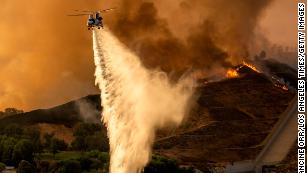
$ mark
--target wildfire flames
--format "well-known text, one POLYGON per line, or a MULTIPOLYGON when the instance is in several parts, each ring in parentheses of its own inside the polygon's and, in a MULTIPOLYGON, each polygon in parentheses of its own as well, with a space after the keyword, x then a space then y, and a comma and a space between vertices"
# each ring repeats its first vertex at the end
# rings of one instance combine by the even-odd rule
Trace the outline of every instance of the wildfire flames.
POLYGON ((239 70, 244 67, 247 67, 254 71, 258 73, 260 73, 260 71, 253 65, 244 61, 241 63, 243 64, 238 67, 234 69, 235 68, 228 69, 226 73, 226 77, 229 78, 236 78, 240 76, 239 74, 239 70))
POLYGON ((238 73, 237 69, 229 69, 228 71, 227 69, 226 76, 228 78, 234 78, 239 77, 239 73, 238 73))
MULTIPOLYGON (((240 72, 239 72, 241 68, 246 67, 247 67, 255 72, 260 73, 261 73, 253 64, 243 61, 241 65, 235 68, 231 68, 226 71, 226 75, 224 75, 228 78, 236 78, 240 77, 240 72)), ((274 76, 273 75, 271 80, 275 86, 276 87, 286 91, 290 90, 289 89, 288 85, 277 77, 274 76)))
POLYGON ((260 73, 260 71, 253 65, 249 63, 247 63, 244 61, 243 60, 243 65, 240 67, 246 66, 258 73, 260 73))
POLYGON ((289 89, 286 85, 280 84, 275 84, 275 88, 276 87, 280 88, 286 91, 290 90, 289 89))
POLYGON ((288 91, 289 89, 288 85, 282 80, 281 80, 274 76, 272 76, 272 80, 275 86, 276 87, 281 88, 283 90, 288 91))

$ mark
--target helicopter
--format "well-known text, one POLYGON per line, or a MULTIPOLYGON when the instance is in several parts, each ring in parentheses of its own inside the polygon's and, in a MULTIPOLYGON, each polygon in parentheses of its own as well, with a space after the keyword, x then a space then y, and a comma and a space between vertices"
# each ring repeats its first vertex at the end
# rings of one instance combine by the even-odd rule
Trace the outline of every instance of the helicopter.
POLYGON ((107 9, 95 11, 81 10, 74 10, 79 14, 70 14, 67 16, 88 16, 87 25, 88 30, 93 30, 96 26, 98 29, 102 28, 102 30, 104 25, 103 22, 103 18, 101 14, 102 13, 110 11, 116 9, 114 8, 111 8, 107 9))

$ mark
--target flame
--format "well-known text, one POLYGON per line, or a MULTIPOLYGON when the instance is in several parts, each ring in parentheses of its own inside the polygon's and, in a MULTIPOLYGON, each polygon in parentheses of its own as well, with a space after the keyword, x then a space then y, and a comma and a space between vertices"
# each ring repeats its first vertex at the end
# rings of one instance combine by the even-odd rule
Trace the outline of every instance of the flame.
POLYGON ((257 69, 257 67, 250 63, 248 63, 244 61, 241 62, 243 63, 239 66, 235 68, 232 68, 228 69, 225 76, 228 78, 236 78, 240 76, 240 74, 239 73, 241 68, 246 67, 247 67, 254 71, 258 73, 261 73, 260 70, 257 69))
POLYGON ((226 76, 228 78, 235 78, 239 77, 239 74, 236 69, 229 69, 228 71, 227 69, 226 76))
POLYGON ((281 88, 282 89, 286 91, 290 90, 289 89, 288 85, 285 83, 283 79, 279 79, 278 77, 274 76, 272 76, 272 82, 274 83, 275 87, 281 88))
POLYGON ((243 65, 248 67, 258 73, 260 73, 260 71, 253 65, 244 61, 243 60, 243 65))
POLYGON ((285 84, 284 86, 283 84, 282 89, 288 91, 289 90, 287 86, 285 84))
MULTIPOLYGON (((240 76, 239 71, 239 70, 245 66, 258 73, 261 73, 260 70, 259 70, 253 65, 244 61, 243 61, 241 65, 239 67, 235 68, 231 68, 227 70, 226 75, 227 78, 238 78, 240 76)), ((275 87, 279 88, 285 91, 288 91, 289 89, 289 87, 285 83, 281 81, 277 78, 273 76, 272 77, 273 82, 275 86, 275 87)))
POLYGON ((288 86, 281 84, 275 84, 275 87, 281 88, 283 90, 288 91, 289 90, 288 86))

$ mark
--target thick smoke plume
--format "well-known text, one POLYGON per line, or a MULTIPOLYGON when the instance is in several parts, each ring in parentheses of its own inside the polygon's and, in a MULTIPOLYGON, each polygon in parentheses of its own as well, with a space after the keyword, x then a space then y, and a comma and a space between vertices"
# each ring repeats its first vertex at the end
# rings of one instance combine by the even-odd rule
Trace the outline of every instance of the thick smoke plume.
POLYGON ((187 80, 181 80, 176 84, 171 84, 166 76, 163 72, 154 71, 150 71, 143 67, 137 56, 123 45, 119 40, 108 31, 108 29, 96 30, 93 33, 93 40, 96 70, 95 77, 100 89, 103 109, 103 122, 107 125, 110 144, 111 154, 110 173, 140 173, 151 157, 151 148, 153 143, 156 130, 167 125, 179 125, 183 119, 188 105, 187 105, 192 93, 191 83, 187 80))
MULTIPOLYGON (((250 48, 255 38, 255 27, 272 0, 154 0, 111 0, 107 1, 89 0, 51 0, 47 1, 33 0, 22 1, 18 0, 2 0, 0 7, 0 66, 0 109, 12 106, 27 110, 32 109, 50 107, 84 95, 96 93, 99 91, 92 85, 95 78, 91 75, 94 71, 91 56, 91 39, 86 27, 86 16, 73 18, 65 16, 75 9, 91 10, 117 7, 115 11, 104 14, 105 22, 121 41, 138 55, 147 68, 164 70, 169 75, 179 76, 187 69, 194 68, 203 69, 204 73, 239 62, 250 53, 250 48)), ((285 28, 292 28, 295 32, 295 25, 286 24, 282 29, 274 27, 276 20, 271 19, 265 22, 272 25, 271 30, 283 32, 285 28)), ((283 0, 275 3, 288 9, 292 2, 283 0)), ((294 5, 293 12, 287 10, 287 14, 295 13, 296 6, 294 5)), ((267 10, 272 14, 281 8, 277 8, 273 11, 267 10)), ((295 38, 290 35, 284 35, 285 38, 295 38)))
POLYGON ((195 68, 211 70, 212 66, 218 66, 225 67, 241 62, 249 56, 250 52, 250 47, 255 39, 255 30, 262 13, 272 0, 261 0, 257 1, 251 0, 236 0, 232 1, 224 0, 218 0, 214 1, 208 0, 158 0, 154 1, 132 0, 122 0, 119 12, 111 28, 121 40, 139 55, 146 67, 153 68, 160 68, 167 72, 174 72, 179 73, 190 68, 195 68))

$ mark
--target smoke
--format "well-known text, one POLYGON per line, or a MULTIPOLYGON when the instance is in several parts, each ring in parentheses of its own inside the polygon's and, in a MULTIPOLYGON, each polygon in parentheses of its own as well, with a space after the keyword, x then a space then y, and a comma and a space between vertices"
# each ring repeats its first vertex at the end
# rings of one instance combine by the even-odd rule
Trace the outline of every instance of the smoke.
POLYGON ((11 106, 26 110, 38 108, 44 108, 66 102, 72 99, 76 99, 82 96, 99 92, 93 85, 94 78, 92 75, 94 72, 94 66, 91 58, 91 41, 90 34, 87 30, 85 23, 87 16, 79 18, 66 17, 66 15, 75 9, 86 8, 93 9, 100 5, 96 0, 69 0, 65 1, 59 0, 46 1, 34 0, 25 1, 13 0, 1 2, 0 11, 1 20, 0 21, 0 62, 1 66, 0 71, 0 109, 11 106))
POLYGON ((86 100, 81 100, 83 99, 76 101, 76 105, 80 113, 80 115, 83 121, 89 123, 100 123, 99 118, 100 120, 100 111, 101 110, 97 109, 96 105, 86 100))
POLYGON ((217 66, 226 67, 240 63, 249 56, 253 42, 257 40, 255 32, 257 24, 263 13, 272 0, 261 0, 257 1, 251 0, 233 0, 235 1, 221 0, 214 1, 206 0, 160 0, 154 1, 132 0, 122 0, 118 15, 113 20, 117 22, 111 23, 111 28, 120 39, 140 57, 144 65, 149 68, 160 68, 165 71, 179 73, 191 68, 196 69, 205 69, 210 71, 212 66, 217 66))
POLYGON ((11 106, 26 110, 38 108, 44 108, 62 103, 75 98, 89 94, 98 93, 97 89, 92 85, 94 80, 93 74, 94 68, 91 57, 91 39, 85 25, 87 17, 67 17, 66 14, 71 13, 75 9, 101 9, 113 7, 118 7, 114 11, 104 14, 105 22, 120 40, 135 53, 140 57, 142 64, 151 69, 160 69, 172 77, 178 78, 188 69, 199 69, 204 70, 204 74, 213 74, 217 67, 222 68, 235 64, 248 56, 252 56, 254 41, 262 49, 264 44, 259 39, 259 35, 256 31, 260 20, 263 20, 263 16, 267 11, 271 16, 265 19, 265 23, 269 24, 269 28, 265 32, 264 37, 268 36, 269 30, 276 40, 285 43, 290 39, 295 44, 294 36, 288 33, 295 33, 296 27, 293 18, 296 13, 296 3, 285 0, 275 2, 273 8, 267 8, 273 0, 214 0, 114 0, 108 1, 86 0, 55 0, 49 1, 29 0, 25 1, 13 0, 3 0, 0 7, 0 65, 0 109, 11 106), (281 16, 284 20, 275 20, 281 16))
POLYGON ((171 84, 168 79, 165 73, 157 71, 147 70, 141 63, 138 57, 125 46, 105 28, 104 30, 95 30, 93 34, 93 40, 96 70, 95 77, 100 89, 103 109, 103 122, 107 125, 110 142, 111 155, 110 170, 111 173, 140 173, 149 160, 151 155, 151 148, 153 143, 156 130, 167 125, 179 125, 183 119, 188 107, 188 101, 191 97, 192 91, 191 83, 186 79, 182 79, 176 84, 171 84))

